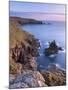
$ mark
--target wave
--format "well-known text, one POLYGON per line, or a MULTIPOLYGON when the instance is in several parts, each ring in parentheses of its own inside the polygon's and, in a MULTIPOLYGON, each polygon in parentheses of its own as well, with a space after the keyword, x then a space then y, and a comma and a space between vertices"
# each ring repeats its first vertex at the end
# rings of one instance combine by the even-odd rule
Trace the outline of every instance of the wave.
POLYGON ((65 53, 65 50, 61 51, 59 51, 58 54, 52 54, 48 57, 52 58, 56 57, 56 55, 60 54, 65 53))
POLYGON ((40 68, 44 68, 44 66, 43 65, 39 65, 40 68))
POLYGON ((40 39, 39 40, 40 46, 42 46, 42 43, 40 39))
POLYGON ((55 57, 57 54, 53 54, 48 57, 52 58, 55 57))
POLYGON ((60 49, 58 53, 61 54, 61 53, 65 53, 66 51, 63 47, 62 52, 60 49))
POLYGON ((40 53, 40 56, 44 55, 42 54, 44 53, 40 53))
POLYGON ((44 45, 49 46, 49 42, 45 42, 47 43, 44 43, 44 45))
POLYGON ((54 63, 50 63, 47 68, 47 69, 51 70, 52 69, 58 69, 64 71, 66 70, 59 65, 60 64, 54 63))

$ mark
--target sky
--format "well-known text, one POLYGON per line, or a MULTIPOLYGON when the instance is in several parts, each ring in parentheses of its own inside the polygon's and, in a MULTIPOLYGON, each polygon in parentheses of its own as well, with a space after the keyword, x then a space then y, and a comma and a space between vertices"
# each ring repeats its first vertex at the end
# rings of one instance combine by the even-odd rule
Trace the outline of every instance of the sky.
POLYGON ((61 4, 54 4, 40 3, 36 3, 24 2, 14 1, 10 1, 10 12, 19 13, 21 13, 22 17, 32 18, 44 20, 43 19, 47 20, 45 19, 50 20, 54 20, 65 21, 65 5, 61 4))

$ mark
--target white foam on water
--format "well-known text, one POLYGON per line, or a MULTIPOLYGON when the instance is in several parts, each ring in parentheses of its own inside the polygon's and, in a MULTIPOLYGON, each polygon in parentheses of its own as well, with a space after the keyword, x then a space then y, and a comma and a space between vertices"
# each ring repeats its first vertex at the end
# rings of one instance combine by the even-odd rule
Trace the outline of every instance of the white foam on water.
POLYGON ((56 66, 56 67, 60 68, 60 65, 59 64, 55 64, 56 66))
POLYGON ((41 42, 40 38, 39 41, 40 42, 41 42))
POLYGON ((50 69, 52 68, 55 69, 53 68, 59 69, 63 71, 65 71, 65 69, 61 67, 58 63, 50 63, 50 65, 46 68, 50 69))
POLYGON ((62 49, 62 50, 63 51, 59 50, 59 54, 67 52, 64 50, 66 49, 62 49))
POLYGON ((40 46, 42 46, 41 40, 39 38, 40 46))
POLYGON ((58 47, 59 45, 58 41, 57 43, 56 43, 58 47))
POLYGON ((49 42, 45 42, 47 43, 44 43, 44 45, 49 46, 49 42))
POLYGON ((44 66, 43 65, 39 65, 40 68, 44 68, 44 66))
POLYGON ((40 53, 40 56, 44 55, 42 54, 44 53, 40 53))
POLYGON ((40 41, 40 46, 42 46, 42 43, 40 41))
MULTIPOLYGON (((59 50, 58 54, 60 54, 65 53, 65 49, 61 50, 63 51, 59 50)), ((48 57, 52 58, 55 57, 57 54, 53 54, 48 57)))
POLYGON ((48 67, 48 69, 53 69, 57 68, 58 69, 59 68, 60 70, 60 65, 56 63, 50 63, 48 67))
POLYGON ((42 47, 37 48, 40 49, 42 47))
POLYGON ((52 58, 56 56, 56 55, 57 54, 53 54, 48 57, 52 58))

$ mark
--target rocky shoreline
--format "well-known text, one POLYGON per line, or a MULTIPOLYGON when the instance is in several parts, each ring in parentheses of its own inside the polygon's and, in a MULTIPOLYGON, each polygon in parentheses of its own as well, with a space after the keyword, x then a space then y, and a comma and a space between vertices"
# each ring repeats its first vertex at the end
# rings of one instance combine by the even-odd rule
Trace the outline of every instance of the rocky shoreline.
MULTIPOLYGON (((39 40, 34 37, 34 36, 29 33, 24 31, 25 30, 22 30, 18 27, 16 26, 19 26, 21 23, 20 24, 21 20, 23 24, 24 22, 24 20, 16 17, 16 18, 13 17, 12 19, 10 16, 10 29, 9 27, 10 31, 10 45, 9 50, 10 48, 9 63, 9 88, 13 89, 22 88, 38 87, 54 86, 61 85, 65 85, 66 83, 66 75, 65 71, 58 69, 58 67, 56 66, 49 68, 48 69, 48 70, 43 71, 39 71, 37 70, 38 64, 37 66, 36 58, 39 54, 39 51, 38 50, 40 46, 39 40)), ((33 21, 29 20, 26 21, 29 22, 33 22, 33 21)), ((38 23, 38 21, 34 21, 35 22, 33 23, 38 23)))
POLYGON ((66 75, 66 74, 64 70, 62 70, 55 65, 54 64, 52 65, 48 65, 51 67, 46 70, 42 71, 38 71, 34 70, 35 71, 31 70, 24 70, 22 74, 21 72, 20 76, 19 74, 16 76, 13 75, 13 77, 10 73, 10 83, 9 87, 12 89, 19 88, 26 88, 35 87, 33 88, 38 87, 42 87, 53 86, 57 86, 66 85, 66 77, 65 79, 66 75))

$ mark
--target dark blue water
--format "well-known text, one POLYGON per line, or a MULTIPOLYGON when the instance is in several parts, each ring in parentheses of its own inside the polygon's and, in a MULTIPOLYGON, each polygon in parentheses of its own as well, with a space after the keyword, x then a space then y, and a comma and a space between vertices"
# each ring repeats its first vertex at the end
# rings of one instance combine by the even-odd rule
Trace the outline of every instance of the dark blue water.
POLYGON ((51 24, 50 25, 42 24, 33 24, 23 25, 22 27, 25 31, 29 32, 35 36, 37 38, 38 38, 41 44, 41 48, 39 50, 40 54, 41 55, 37 57, 38 69, 46 69, 49 64, 52 63, 58 64, 60 67, 65 69, 66 65, 65 66, 66 62, 65 64, 65 23, 63 22, 51 22, 51 24), (48 57, 43 54, 44 50, 44 49, 48 47, 48 42, 50 41, 54 41, 52 40, 56 40, 57 44, 63 48, 64 50, 64 51, 63 51, 59 53, 54 57, 48 57))

